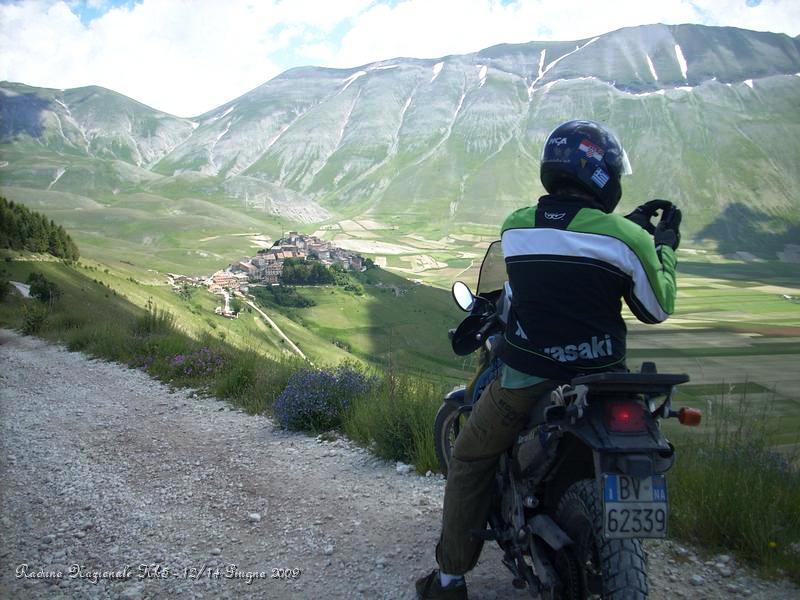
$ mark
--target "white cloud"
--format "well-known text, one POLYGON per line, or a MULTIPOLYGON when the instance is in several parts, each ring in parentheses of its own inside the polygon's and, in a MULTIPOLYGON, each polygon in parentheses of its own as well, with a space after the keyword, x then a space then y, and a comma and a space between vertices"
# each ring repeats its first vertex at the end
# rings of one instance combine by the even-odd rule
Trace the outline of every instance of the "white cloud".
MULTIPOLYGON (((558 0, 519 0, 505 4, 497 0, 399 0, 388 4, 383 0, 261 0, 257 2, 245 0, 146 0, 128 7, 113 8, 84 26, 70 8, 76 0, 26 0, 0 5, 0 77, 33 85, 65 88, 93 84, 108 87, 167 112, 188 117, 212 109, 263 83, 286 68, 300 64, 347 67, 400 56, 429 58, 475 51, 499 43, 515 43, 546 39, 575 40, 595 36, 621 27, 660 22, 672 24, 690 22, 784 32, 793 36, 800 33, 800 3, 795 0, 765 0, 753 8, 743 0, 662 0, 655 2, 617 0, 601 7, 558 0)), ((104 0, 85 0, 92 7, 111 4, 104 0)))
POLYGON ((356 14, 370 3, 366 0, 345 0, 335 3, 316 3, 310 0, 255 2, 238 0, 221 3, 214 0, 146 0, 131 7, 113 8, 85 26, 64 1, 27 0, 19 3, 0 5, 0 79, 18 81, 33 85, 62 88, 94 84, 107 87, 162 110, 184 116, 196 115, 228 101, 276 76, 282 69, 272 57, 273 53, 286 49, 298 38, 302 40, 310 30, 326 34, 350 14, 356 14))

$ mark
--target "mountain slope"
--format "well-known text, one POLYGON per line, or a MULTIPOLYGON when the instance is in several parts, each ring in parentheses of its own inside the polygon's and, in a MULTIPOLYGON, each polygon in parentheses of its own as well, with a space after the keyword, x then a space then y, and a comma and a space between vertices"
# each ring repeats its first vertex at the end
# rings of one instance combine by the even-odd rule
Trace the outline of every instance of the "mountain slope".
POLYGON ((413 231, 421 228, 441 235, 464 223, 495 224, 510 210, 540 194, 537 157, 547 133, 561 120, 581 116, 606 122, 619 133, 634 162, 634 176, 626 180, 623 208, 655 196, 671 198, 684 206, 689 233, 713 224, 727 205, 755 205, 788 222, 800 221, 800 205, 792 192, 800 183, 796 165, 800 156, 800 40, 783 35, 717 27, 653 25, 626 29, 579 41, 499 45, 473 54, 429 60, 396 59, 343 70, 306 67, 290 70, 241 97, 192 120, 174 118, 97 87, 59 92, 3 83, 0 89, 2 153, 9 165, 0 171, 4 183, 86 194, 93 197, 116 190, 145 191, 169 197, 237 198, 243 206, 305 223, 361 214, 413 231), (26 93, 26 110, 19 109, 21 93, 26 93))

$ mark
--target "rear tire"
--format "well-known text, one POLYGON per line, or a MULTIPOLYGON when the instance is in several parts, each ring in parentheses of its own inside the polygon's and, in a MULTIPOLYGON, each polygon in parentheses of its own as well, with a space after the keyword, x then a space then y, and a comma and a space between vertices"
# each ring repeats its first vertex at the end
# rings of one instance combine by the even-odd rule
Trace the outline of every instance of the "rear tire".
POLYGON ((452 404, 444 402, 437 413, 434 424, 434 440, 435 450, 443 475, 447 477, 448 469, 452 455, 456 439, 461 429, 466 421, 467 415, 462 413, 452 404))
POLYGON ((567 547, 554 554, 553 563, 563 583, 562 597, 568 599, 578 599, 598 597, 609 600, 645 600, 648 595, 645 555, 639 539, 606 539, 603 535, 602 503, 597 484, 595 480, 581 480, 571 485, 560 499, 555 519, 573 541, 574 545, 567 547))

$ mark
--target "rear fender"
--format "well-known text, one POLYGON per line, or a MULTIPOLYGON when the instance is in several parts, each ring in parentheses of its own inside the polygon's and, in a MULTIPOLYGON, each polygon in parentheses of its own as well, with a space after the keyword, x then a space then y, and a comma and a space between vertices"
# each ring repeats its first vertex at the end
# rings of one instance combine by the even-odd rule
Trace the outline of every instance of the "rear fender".
POLYGON ((666 440, 650 413, 645 413, 646 429, 640 432, 630 433, 620 433, 609 431, 605 424, 603 413, 603 403, 599 401, 590 401, 584 410, 582 418, 573 420, 564 420, 557 424, 559 428, 573 436, 593 452, 594 458, 593 462, 596 473, 616 472, 641 478, 665 472, 671 468, 674 463, 674 446, 666 440))

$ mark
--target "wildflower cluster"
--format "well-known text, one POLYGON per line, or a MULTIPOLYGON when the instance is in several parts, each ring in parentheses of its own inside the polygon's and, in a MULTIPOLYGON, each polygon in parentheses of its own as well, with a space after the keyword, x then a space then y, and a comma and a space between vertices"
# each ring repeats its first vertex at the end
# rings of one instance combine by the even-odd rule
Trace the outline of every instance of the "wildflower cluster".
POLYGON ((170 366, 177 375, 194 376, 204 376, 213 375, 224 367, 225 361, 221 355, 207 347, 202 348, 189 354, 179 354, 172 358, 170 362, 170 366))
POLYGON ((323 431, 341 427, 342 415, 354 398, 368 393, 375 383, 375 378, 366 376, 352 366, 342 365, 331 371, 312 369, 303 369, 295 373, 290 377, 286 387, 277 400, 274 406, 275 413, 282 427, 295 430, 323 431))

